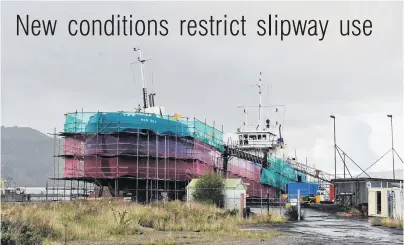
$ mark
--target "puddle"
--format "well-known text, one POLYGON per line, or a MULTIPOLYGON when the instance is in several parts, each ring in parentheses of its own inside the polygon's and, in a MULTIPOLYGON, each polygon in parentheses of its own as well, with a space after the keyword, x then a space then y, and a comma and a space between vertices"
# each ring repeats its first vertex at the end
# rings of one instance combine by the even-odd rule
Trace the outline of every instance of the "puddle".
POLYGON ((299 233, 303 235, 314 236, 320 236, 324 239, 331 239, 335 241, 348 242, 351 244, 403 244, 403 231, 371 226, 367 219, 361 218, 342 218, 323 214, 318 211, 312 210, 305 210, 305 220, 295 223, 288 229, 292 232, 299 233))
MULTIPOLYGON (((281 231, 289 232, 298 234, 299 238, 304 238, 305 242, 313 241, 316 245, 319 240, 335 242, 331 244, 339 244, 343 245, 348 244, 370 244, 374 245, 389 244, 403 244, 403 231, 398 229, 393 229, 382 227, 371 226, 367 219, 362 217, 337 217, 320 211, 309 209, 303 209, 305 216, 304 220, 297 222, 292 222, 285 226, 280 228, 281 231)), ((262 211, 259 208, 252 211, 258 213, 262 211)), ((279 209, 273 209, 275 211, 279 212, 279 209)))

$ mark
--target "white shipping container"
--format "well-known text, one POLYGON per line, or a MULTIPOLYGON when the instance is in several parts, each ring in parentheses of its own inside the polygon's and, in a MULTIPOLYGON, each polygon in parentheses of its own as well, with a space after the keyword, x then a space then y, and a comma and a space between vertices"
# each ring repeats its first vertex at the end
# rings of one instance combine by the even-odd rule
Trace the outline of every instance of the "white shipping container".
POLYGON ((389 211, 388 204, 389 206, 388 197, 388 192, 392 189, 388 188, 369 188, 368 191, 368 216, 375 217, 388 217, 389 215, 389 211))
POLYGON ((402 188, 368 188, 368 216, 373 217, 389 218, 399 219, 403 220, 404 210, 404 194, 402 188))

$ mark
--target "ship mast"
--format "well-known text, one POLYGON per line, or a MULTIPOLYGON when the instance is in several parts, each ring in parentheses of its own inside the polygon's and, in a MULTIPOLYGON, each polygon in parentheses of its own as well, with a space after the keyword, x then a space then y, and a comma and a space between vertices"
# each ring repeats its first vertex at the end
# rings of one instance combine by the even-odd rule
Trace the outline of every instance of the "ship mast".
POLYGON ((248 126, 248 108, 246 105, 244 111, 245 116, 245 120, 244 125, 247 126, 248 126))
POLYGON ((259 93, 259 106, 258 111, 259 109, 258 114, 258 129, 259 129, 263 128, 260 126, 262 126, 261 117, 262 99, 262 85, 263 87, 262 79, 262 72, 260 72, 259 83, 255 85, 258 87, 259 93))
POLYGON ((143 96, 143 105, 144 109, 148 108, 148 103, 147 92, 146 83, 144 67, 144 63, 149 60, 142 59, 142 50, 139 48, 134 48, 135 53, 136 52, 139 52, 138 61, 137 63, 140 63, 141 73, 142 82, 143 96))
MULTIPOLYGON (((236 132, 238 140, 237 147, 244 150, 249 151, 256 151, 257 149, 263 152, 264 159, 266 154, 267 154, 269 149, 271 154, 276 152, 277 147, 283 145, 283 139, 281 133, 281 125, 279 125, 279 138, 275 138, 278 136, 272 132, 270 123, 271 121, 267 118, 264 125, 262 121, 263 117, 262 112, 263 107, 276 107, 276 112, 278 112, 278 106, 284 107, 284 105, 263 105, 262 97, 263 89, 263 85, 262 72, 260 72, 258 82, 251 87, 258 87, 259 104, 254 106, 239 106, 236 108, 244 108, 245 120, 244 127, 239 127, 236 132), (257 127, 251 128, 247 125, 247 111, 248 107, 258 108, 258 123, 257 127)), ((278 126, 278 122, 276 122, 276 126, 278 126)))

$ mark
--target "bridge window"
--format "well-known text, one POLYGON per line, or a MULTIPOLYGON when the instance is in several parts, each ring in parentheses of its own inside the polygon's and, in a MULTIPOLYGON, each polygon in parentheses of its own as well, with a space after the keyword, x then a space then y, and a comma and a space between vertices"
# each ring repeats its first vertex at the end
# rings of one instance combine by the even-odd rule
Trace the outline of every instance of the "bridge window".
POLYGON ((265 140, 267 140, 267 135, 265 133, 263 136, 262 134, 262 139, 265 140))
POLYGON ((244 138, 243 143, 244 145, 248 145, 248 135, 246 134, 244 134, 243 137, 244 138))
POLYGON ((261 140, 261 135, 258 135, 258 140, 261 140))

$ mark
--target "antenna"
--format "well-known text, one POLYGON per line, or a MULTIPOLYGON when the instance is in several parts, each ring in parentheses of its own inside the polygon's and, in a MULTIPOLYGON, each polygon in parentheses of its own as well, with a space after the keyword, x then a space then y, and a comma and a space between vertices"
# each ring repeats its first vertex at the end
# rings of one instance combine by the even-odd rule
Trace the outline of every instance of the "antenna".
POLYGON ((244 111, 245 116, 245 120, 244 125, 247 126, 248 126, 248 108, 246 105, 244 111))
POLYGON ((152 69, 151 80, 151 85, 152 83, 151 87, 151 91, 153 94, 154 90, 154 73, 152 69))
POLYGON ((135 63, 140 63, 141 71, 142 84, 143 92, 143 103, 144 109, 148 108, 148 102, 147 93, 146 84, 144 68, 144 64, 145 62, 150 60, 149 58, 148 60, 142 59, 142 52, 140 48, 138 47, 139 48, 134 48, 135 53, 136 52, 139 52, 138 60, 139 61, 135 63))
POLYGON ((262 80, 262 72, 260 72, 259 81, 259 83, 255 85, 258 87, 259 93, 259 106, 258 111, 259 109, 258 114, 258 128, 261 129, 261 114, 262 98, 262 89, 263 85, 262 80))

